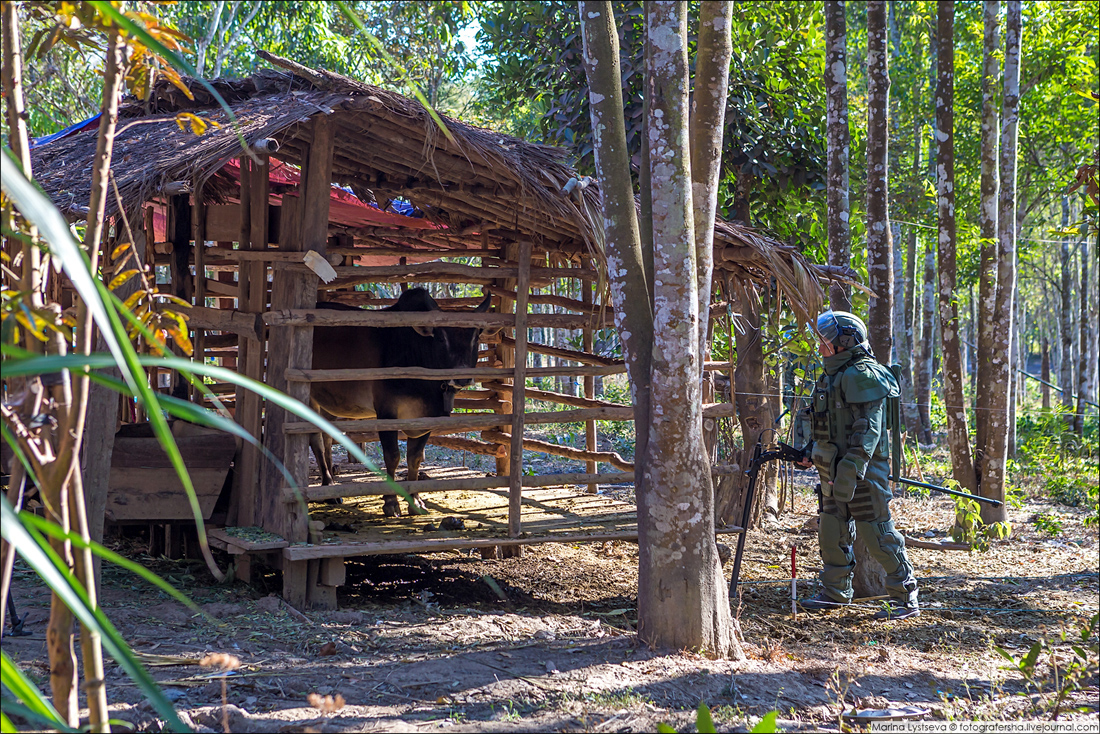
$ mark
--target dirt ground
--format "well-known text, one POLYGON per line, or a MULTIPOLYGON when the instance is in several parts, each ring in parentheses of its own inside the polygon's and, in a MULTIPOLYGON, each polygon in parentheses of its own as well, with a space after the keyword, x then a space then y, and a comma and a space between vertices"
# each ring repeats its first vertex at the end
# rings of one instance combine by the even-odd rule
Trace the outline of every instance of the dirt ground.
MULTIPOLYGON (((115 538, 114 548, 149 566, 201 605, 214 622, 194 614, 127 572, 106 567, 102 603, 106 613, 147 663, 180 712, 200 731, 223 731, 222 684, 195 663, 206 653, 232 653, 242 664, 228 679, 225 715, 232 732, 507 731, 654 731, 660 721, 693 732, 698 702, 709 704, 719 731, 743 731, 772 709, 786 731, 838 730, 842 710, 916 706, 928 709, 927 720, 1049 718, 1054 687, 1027 687, 995 649, 997 645, 1019 657, 1040 637, 1056 638, 1063 628, 1075 632, 1098 607, 1098 535, 1082 526, 1083 511, 1036 501, 1010 512, 1018 532, 986 553, 915 549, 909 551, 921 584, 922 616, 900 622, 873 622, 876 601, 816 616, 790 614, 790 548, 798 547, 800 597, 814 593, 812 578, 820 567, 814 530, 804 527, 816 509, 813 495, 796 493, 795 509, 749 535, 742 577, 747 581, 739 615, 748 659, 738 662, 710 660, 690 651, 658 653, 639 646, 635 634, 637 546, 629 543, 529 546, 523 559, 489 560, 459 551, 423 556, 376 556, 349 560, 347 585, 339 589, 339 611, 292 615, 273 594, 280 588, 277 572, 264 573, 252 586, 214 584, 201 561, 149 558, 141 537, 115 538), (1030 519, 1040 512, 1058 515, 1064 526, 1057 538, 1037 534, 1030 519), (306 701, 310 694, 342 696, 345 706, 325 714, 306 701)), ((14 586, 16 606, 27 615, 28 637, 4 637, 3 648, 44 688, 49 685, 44 635, 50 598, 35 576, 17 563, 14 586)), ((893 505, 902 532, 917 538, 941 537, 953 521, 953 504, 938 498, 898 498, 893 505)), ((160 722, 119 667, 111 664, 106 675, 113 716, 146 731, 159 731, 160 722)), ((1099 692, 1095 673, 1060 708, 1086 707, 1086 712, 1061 715, 1096 722, 1099 692)), ((1052 659, 1064 668, 1070 649, 1062 642, 1039 665, 1039 678, 1049 678, 1052 659)))

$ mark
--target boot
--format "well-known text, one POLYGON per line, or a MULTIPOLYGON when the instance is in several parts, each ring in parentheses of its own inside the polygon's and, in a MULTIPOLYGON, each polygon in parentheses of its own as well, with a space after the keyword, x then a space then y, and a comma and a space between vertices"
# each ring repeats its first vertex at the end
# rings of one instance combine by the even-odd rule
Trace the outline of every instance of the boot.
POLYGON ((829 596, 823 590, 814 597, 800 601, 799 604, 805 611, 812 612, 819 612, 832 610, 842 608, 850 603, 846 601, 838 601, 829 596))

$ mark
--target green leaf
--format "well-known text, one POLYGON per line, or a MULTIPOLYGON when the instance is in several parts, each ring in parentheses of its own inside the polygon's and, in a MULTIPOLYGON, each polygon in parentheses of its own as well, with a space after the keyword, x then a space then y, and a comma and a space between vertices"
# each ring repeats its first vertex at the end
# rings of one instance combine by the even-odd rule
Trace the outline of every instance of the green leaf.
POLYGON ((778 711, 771 711, 764 716, 750 731, 754 734, 773 734, 779 731, 777 723, 778 711))
POLYGON ((657 731, 661 734, 677 734, 676 729, 666 723, 661 722, 657 724, 657 731))
POLYGON ((706 703, 701 701, 697 708, 697 714, 696 721, 697 731, 701 734, 714 734, 716 729, 712 719, 710 710, 706 703))
POLYGON ((70 728, 54 707, 51 702, 8 656, 5 652, 0 652, 0 678, 4 687, 11 691, 19 701, 23 703, 28 712, 35 715, 52 728, 56 727, 69 732, 76 731, 70 728))

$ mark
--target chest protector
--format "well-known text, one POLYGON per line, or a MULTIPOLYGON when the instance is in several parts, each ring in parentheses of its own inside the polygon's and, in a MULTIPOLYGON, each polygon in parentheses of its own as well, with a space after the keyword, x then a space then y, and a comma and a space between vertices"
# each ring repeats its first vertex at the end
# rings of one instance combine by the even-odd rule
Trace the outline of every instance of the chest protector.
POLYGON ((824 373, 818 381, 812 396, 812 437, 815 442, 827 442, 835 445, 842 451, 846 450, 848 437, 854 418, 849 404, 897 398, 901 393, 897 381, 889 368, 880 364, 870 356, 862 356, 831 375, 824 373))

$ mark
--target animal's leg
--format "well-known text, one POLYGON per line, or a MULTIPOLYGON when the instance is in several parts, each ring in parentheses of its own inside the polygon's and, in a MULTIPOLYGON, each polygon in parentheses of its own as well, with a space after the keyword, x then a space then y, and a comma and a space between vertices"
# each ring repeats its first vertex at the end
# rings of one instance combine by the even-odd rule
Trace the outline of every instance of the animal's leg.
POLYGON ((322 434, 321 438, 324 451, 325 464, 334 480, 336 468, 333 456, 333 447, 334 443, 332 438, 327 434, 322 434))
MULTIPOLYGON (((417 480, 430 478, 427 474, 419 471, 419 467, 423 460, 424 456, 424 450, 431 433, 416 438, 408 437, 406 445, 406 458, 408 469, 407 475, 410 480, 417 479, 417 480)), ((412 495, 415 504, 422 509, 425 508, 425 504, 420 499, 418 494, 414 493, 412 495)))
MULTIPOLYGON (((397 431, 381 431, 379 435, 386 471, 390 479, 395 479, 396 473, 400 460, 400 452, 397 431)), ((396 494, 384 495, 384 514, 388 517, 397 517, 401 515, 400 505, 396 494)))
POLYGON ((321 435, 317 433, 310 434, 309 443, 318 464, 320 471, 323 485, 329 485, 333 483, 333 476, 331 470, 331 466, 328 461, 322 440, 321 435))

